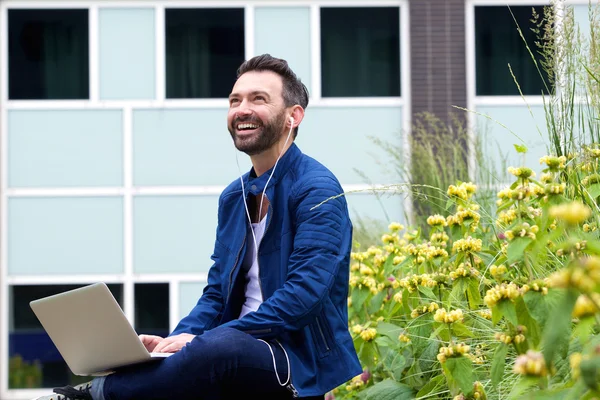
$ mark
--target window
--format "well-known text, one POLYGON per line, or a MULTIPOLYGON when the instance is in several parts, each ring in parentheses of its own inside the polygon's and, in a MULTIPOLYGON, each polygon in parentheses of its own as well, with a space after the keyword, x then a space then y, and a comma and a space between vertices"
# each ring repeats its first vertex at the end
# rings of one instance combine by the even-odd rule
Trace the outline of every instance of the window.
POLYGON ((40 100, 85 99, 89 98, 89 53, 88 30, 88 10, 82 9, 9 9, 8 16, 9 95, 10 100, 40 100))
POLYGON ((157 335, 163 337, 167 336, 170 332, 169 327, 169 283, 141 283, 135 285, 134 294, 135 292, 135 328, 138 333, 157 335))
POLYGON ((519 90, 508 68, 509 64, 524 95, 542 95, 542 89, 546 92, 542 78, 547 81, 547 75, 543 70, 541 77, 517 29, 516 20, 531 51, 537 58, 538 66, 540 61, 539 50, 535 44, 536 34, 530 29, 535 27, 531 21, 533 15, 532 8, 538 15, 543 15, 543 6, 513 6, 509 8, 505 6, 477 6, 475 10, 475 40, 476 62, 476 94, 481 96, 504 95, 519 95, 519 90))
POLYGON ((237 69, 245 59, 244 34, 244 9, 165 9, 166 35, 166 97, 174 99, 179 98, 227 98, 232 88, 232 82, 235 78, 237 69))
POLYGON ((321 11, 321 47, 322 97, 353 97, 400 96, 400 52, 399 7, 376 7, 372 8, 354 7, 345 8, 335 7, 323 7, 321 11))
MULTIPOLYGON (((10 287, 9 295, 11 299, 10 310, 9 335, 9 389, 29 388, 54 387, 80 383, 89 380, 89 377, 80 377, 72 374, 64 360, 29 306, 30 301, 77 288, 84 285, 20 285, 10 287)), ((107 284, 108 287, 117 301, 122 307, 123 301, 123 288, 121 284, 107 284)))

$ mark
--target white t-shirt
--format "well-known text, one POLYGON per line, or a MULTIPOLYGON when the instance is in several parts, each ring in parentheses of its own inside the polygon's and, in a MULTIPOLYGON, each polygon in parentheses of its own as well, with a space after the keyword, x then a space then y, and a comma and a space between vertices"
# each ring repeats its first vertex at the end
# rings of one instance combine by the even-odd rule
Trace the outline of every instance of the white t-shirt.
POLYGON ((255 247, 253 235, 248 235, 248 249, 245 256, 243 268, 246 272, 245 276, 246 282, 245 295, 246 299, 241 311, 239 318, 241 318, 249 312, 256 311, 263 300, 258 276, 259 270, 256 252, 256 248, 259 246, 264 235, 266 225, 267 215, 258 223, 251 223, 252 229, 256 238, 256 247, 255 247))

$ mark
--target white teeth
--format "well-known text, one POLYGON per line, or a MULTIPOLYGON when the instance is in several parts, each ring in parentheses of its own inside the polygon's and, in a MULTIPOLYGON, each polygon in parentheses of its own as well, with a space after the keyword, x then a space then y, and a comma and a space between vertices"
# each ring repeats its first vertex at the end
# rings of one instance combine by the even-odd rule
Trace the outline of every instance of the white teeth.
POLYGON ((243 129, 255 129, 259 127, 259 126, 255 124, 251 124, 248 123, 244 124, 238 124, 237 128, 238 130, 243 129))

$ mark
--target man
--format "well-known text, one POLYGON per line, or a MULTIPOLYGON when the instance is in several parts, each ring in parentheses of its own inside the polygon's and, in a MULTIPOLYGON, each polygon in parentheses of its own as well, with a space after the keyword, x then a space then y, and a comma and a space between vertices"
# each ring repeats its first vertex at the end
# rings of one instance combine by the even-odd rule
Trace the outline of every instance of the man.
POLYGON ((322 397, 325 393, 362 372, 347 325, 347 300, 352 228, 344 196, 330 199, 342 193, 342 188, 333 174, 321 164, 306 155, 293 143, 308 103, 308 91, 285 62, 267 54, 250 59, 240 66, 237 80, 229 97, 228 128, 236 148, 250 156, 253 169, 226 187, 219 199, 218 225, 212 266, 208 274, 208 283, 198 303, 167 338, 145 335, 139 336, 149 351, 176 353, 162 361, 127 368, 77 388, 68 387, 54 389, 69 399, 117 400, 126 399, 229 399, 256 396, 262 398, 322 397))

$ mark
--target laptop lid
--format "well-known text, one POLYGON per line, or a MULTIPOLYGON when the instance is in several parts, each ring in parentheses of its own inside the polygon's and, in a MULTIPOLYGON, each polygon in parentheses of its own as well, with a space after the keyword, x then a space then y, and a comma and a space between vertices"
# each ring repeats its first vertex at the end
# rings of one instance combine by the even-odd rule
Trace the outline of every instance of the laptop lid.
POLYGON ((97 375, 118 367, 150 360, 151 356, 139 339, 137 334, 125 316, 119 305, 106 285, 101 282, 30 302, 30 306, 71 370, 75 375, 97 375))

